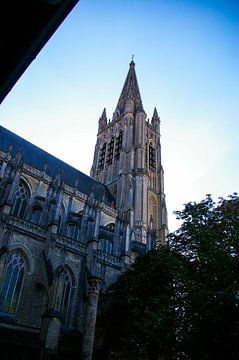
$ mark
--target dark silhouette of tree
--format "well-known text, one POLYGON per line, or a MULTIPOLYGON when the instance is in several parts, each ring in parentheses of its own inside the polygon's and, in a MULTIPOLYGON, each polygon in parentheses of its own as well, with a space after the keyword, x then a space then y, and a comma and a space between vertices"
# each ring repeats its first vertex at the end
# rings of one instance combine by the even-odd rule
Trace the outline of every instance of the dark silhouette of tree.
POLYGON ((209 194, 201 203, 188 203, 182 211, 176 212, 177 217, 183 221, 181 227, 174 233, 169 235, 167 245, 138 258, 133 266, 119 278, 102 297, 100 314, 97 325, 95 359, 139 360, 224 359, 239 359, 239 217, 239 199, 235 193, 227 199, 222 198, 215 204, 209 194))

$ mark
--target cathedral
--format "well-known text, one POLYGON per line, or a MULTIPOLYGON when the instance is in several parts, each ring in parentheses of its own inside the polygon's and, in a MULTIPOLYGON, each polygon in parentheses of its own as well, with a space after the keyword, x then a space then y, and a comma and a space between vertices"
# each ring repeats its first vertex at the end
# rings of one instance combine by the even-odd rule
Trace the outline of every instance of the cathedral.
POLYGON ((73 359, 92 360, 92 354, 98 301, 101 294, 124 271, 133 263, 135 258, 154 248, 157 243, 163 243, 167 232, 167 214, 164 191, 164 176, 161 162, 160 119, 155 107, 151 121, 147 117, 143 107, 135 70, 135 64, 132 59, 124 85, 111 121, 107 117, 105 108, 98 121, 98 131, 90 177, 60 160, 15 134, 0 126, 0 329, 1 359, 73 359))

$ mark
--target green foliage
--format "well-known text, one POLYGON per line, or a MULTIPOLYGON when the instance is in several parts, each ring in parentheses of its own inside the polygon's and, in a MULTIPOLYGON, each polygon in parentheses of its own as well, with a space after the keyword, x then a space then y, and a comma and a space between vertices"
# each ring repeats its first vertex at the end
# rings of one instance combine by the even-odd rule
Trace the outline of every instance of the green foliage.
POLYGON ((134 265, 120 277, 118 281, 110 287, 103 300, 101 314, 98 320, 96 339, 96 359, 141 360, 221 359, 239 359, 239 282, 238 278, 239 262, 239 199, 235 193, 227 199, 221 198, 218 203, 214 203, 210 195, 198 204, 194 203, 187 204, 182 212, 176 212, 177 217, 183 221, 181 228, 168 236, 168 245, 137 259, 134 265))

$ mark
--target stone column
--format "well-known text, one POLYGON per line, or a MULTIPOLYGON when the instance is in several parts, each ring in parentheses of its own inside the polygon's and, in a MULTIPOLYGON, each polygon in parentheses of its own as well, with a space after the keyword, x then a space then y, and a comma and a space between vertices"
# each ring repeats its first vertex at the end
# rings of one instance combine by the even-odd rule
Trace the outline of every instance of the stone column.
POLYGON ((52 360, 57 358, 59 341, 61 326, 61 315, 56 311, 53 310, 48 312, 43 316, 40 337, 41 339, 44 343, 44 350, 42 351, 40 359, 43 360, 52 360))
POLYGON ((100 286, 102 282, 103 281, 99 278, 95 277, 90 277, 88 280, 88 302, 86 312, 84 330, 82 345, 82 356, 81 360, 92 360, 94 340, 95 327, 96 321, 98 302, 100 286))

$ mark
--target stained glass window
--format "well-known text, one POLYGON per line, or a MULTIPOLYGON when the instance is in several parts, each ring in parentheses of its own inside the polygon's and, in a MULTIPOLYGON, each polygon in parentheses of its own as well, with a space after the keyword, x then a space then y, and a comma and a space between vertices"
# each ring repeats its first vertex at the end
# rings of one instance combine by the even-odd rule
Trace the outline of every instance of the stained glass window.
POLYGON ((16 308, 18 301, 21 289, 24 274, 25 270, 25 261, 23 257, 20 253, 16 252, 10 255, 5 254, 0 260, 0 311, 12 314, 16 313, 16 308))
POLYGON ((20 181, 18 188, 16 192, 14 201, 12 209, 12 215, 18 217, 23 218, 25 213, 25 209, 27 204, 27 202, 29 195, 28 191, 25 185, 21 182, 20 181))

